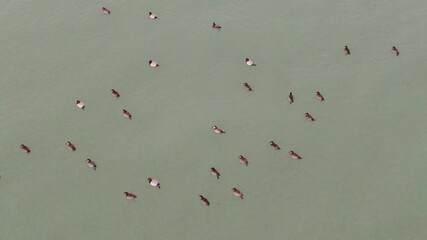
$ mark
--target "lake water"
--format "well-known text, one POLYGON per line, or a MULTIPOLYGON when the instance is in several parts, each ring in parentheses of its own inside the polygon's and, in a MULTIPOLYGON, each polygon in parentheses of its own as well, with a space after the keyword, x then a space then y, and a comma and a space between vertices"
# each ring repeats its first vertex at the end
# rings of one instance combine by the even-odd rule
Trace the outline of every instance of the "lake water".
POLYGON ((234 239, 321 240, 325 239, 420 240, 427 238, 426 135, 426 44, 427 2, 419 0, 338 1, 276 0, 255 1, 191 0, 182 1, 160 0, 38 0, 0 0, 0 44, 0 217, 1 240, 52 240, 142 239, 151 240, 184 239, 234 239), (148 176, 160 180, 162 189, 151 187, 147 181, 148 176), (215 167, 222 173, 219 181, 210 174, 209 167, 215 167), (283 150, 273 152, 267 143, 273 139, 283 150), (86 166, 87 157, 98 163, 96 172, 86 166), (233 186, 245 193, 243 201, 232 194, 233 186), (211 206, 205 207, 198 199, 199 193, 209 199, 211 206), (136 194, 138 199, 128 201, 122 194, 126 191, 136 194), (292 150, 304 157, 301 161, 294 160, 287 153, 292 150), (64 146, 67 141, 73 142, 78 150, 72 153, 64 146), (249 56, 258 66, 249 68, 243 61, 249 56), (20 143, 31 147, 31 154, 25 154, 19 148, 20 143), (237 160, 241 153, 250 161, 247 167, 237 160), (86 104, 84 112, 74 105, 78 98, 86 104), (226 133, 218 135, 213 132, 212 125, 220 126, 226 133), (133 114, 132 121, 122 117, 122 108, 133 114), (312 123, 303 118, 307 111, 318 120, 312 123), (161 66, 155 69, 148 66, 149 59, 156 60, 161 66), (286 100, 291 90, 296 98, 291 106, 286 100), (319 90, 327 100, 320 102, 314 96, 319 90), (398 58, 390 52, 394 45, 401 51, 398 58), (221 32, 210 28, 214 21, 222 26, 221 32), (345 57, 342 49, 347 44, 352 54, 345 57), (248 92, 242 87, 247 81, 255 91, 248 92), (112 87, 121 93, 118 99, 111 96, 112 87), (153 21, 148 18, 149 10, 160 18, 153 21), (111 15, 102 14, 101 7, 110 8, 111 15))

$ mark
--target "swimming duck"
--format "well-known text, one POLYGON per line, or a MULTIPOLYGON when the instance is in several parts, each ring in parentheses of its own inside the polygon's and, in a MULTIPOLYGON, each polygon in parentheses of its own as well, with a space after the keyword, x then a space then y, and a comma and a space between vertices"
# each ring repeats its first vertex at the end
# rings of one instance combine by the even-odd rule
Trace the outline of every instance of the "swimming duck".
POLYGON ((106 14, 110 15, 111 13, 112 12, 108 9, 104 7, 102 7, 102 11, 105 15, 106 14))
POLYGON ((211 127, 213 128, 215 133, 220 134, 226 133, 221 129, 219 128, 215 125, 216 126, 211 127))
POLYGON ((94 169, 92 170, 96 170, 96 168, 97 166, 95 162, 90 159, 87 159, 86 162, 88 167, 94 169))
POLYGON ((245 83, 243 84, 247 91, 252 91, 252 90, 251 86, 247 83, 245 83))
POLYGON ((210 204, 210 203, 207 198, 206 198, 201 195, 199 195, 200 200, 202 203, 203 204, 207 206, 211 205, 210 204))
POLYGON ((113 96, 117 98, 121 97, 120 96, 120 95, 115 89, 111 89, 112 96, 113 96))
POLYGON ((153 68, 155 68, 159 66, 159 65, 156 61, 150 60, 149 61, 149 66, 153 68))
POLYGON ((136 198, 138 197, 134 194, 128 192, 124 192, 126 198, 131 200, 136 198))
POLYGON ((315 121, 315 120, 309 113, 305 113, 305 118, 310 121, 315 121))
POLYGON ((248 58, 246 58, 245 61, 248 66, 256 66, 256 65, 253 61, 248 58))
POLYGON ((131 121, 132 118, 132 114, 131 116, 130 112, 126 111, 128 110, 123 109, 123 113, 122 113, 124 117, 130 119, 131 121))
POLYGON ((158 18, 157 15, 153 14, 155 13, 149 12, 149 18, 153 20, 158 18))
POLYGON ((269 144, 272 148, 274 150, 280 150, 281 149, 274 141, 270 141, 269 144))
POLYGON ((350 55, 350 50, 347 45, 346 47, 345 45, 344 50, 345 55, 350 55))
POLYGON ((399 56, 400 52, 398 50, 395 46, 392 46, 392 52, 397 56, 399 56))
POLYGON ((78 100, 76 102, 76 106, 81 109, 84 110, 85 109, 85 105, 82 101, 78 100))
POLYGON ((240 190, 236 188, 232 188, 232 191, 234 195, 241 198, 242 200, 243 198, 243 194, 240 190))
POLYGON ((291 105, 294 101, 294 97, 292 92, 290 92, 288 96, 288 101, 291 105))
POLYGON ((218 180, 220 176, 220 175, 219 171, 213 167, 211 167, 210 170, 212 175, 215 176, 218 180))
POLYGON ((290 156, 294 159, 299 160, 303 159, 301 158, 303 157, 301 157, 296 153, 293 151, 289 151, 290 156))
POLYGON ((317 91, 316 94, 316 98, 320 101, 324 101, 325 100, 323 96, 320 92, 317 91))
POLYGON ((20 148, 24 153, 30 153, 31 152, 29 148, 30 147, 25 146, 27 145, 22 144, 21 143, 20 148))
POLYGON ((157 180, 150 178, 147 179, 147 180, 150 185, 156 187, 160 188, 160 184, 157 180))
POLYGON ((239 161, 243 164, 247 166, 248 166, 248 161, 243 155, 239 155, 239 161))
POLYGON ((214 22, 213 21, 212 28, 214 29, 221 30, 222 27, 214 22))
POLYGON ((67 141, 66 144, 67 148, 72 151, 75 151, 76 149, 74 145, 75 144, 73 144, 69 141, 67 141))

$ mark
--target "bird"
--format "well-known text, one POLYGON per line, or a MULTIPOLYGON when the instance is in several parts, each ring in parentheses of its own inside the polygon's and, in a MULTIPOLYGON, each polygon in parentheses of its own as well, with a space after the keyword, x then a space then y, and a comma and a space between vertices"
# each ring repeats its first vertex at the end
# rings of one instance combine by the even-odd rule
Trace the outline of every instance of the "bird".
POLYGON ((213 21, 212 28, 217 30, 221 30, 222 27, 214 22, 213 21))
POLYGON ((252 90, 251 86, 247 83, 244 83, 243 85, 246 89, 248 91, 252 91, 252 90))
POLYGON ((119 91, 118 93, 115 89, 111 89, 112 96, 118 98, 120 97, 119 91))
POLYGON ((209 203, 208 199, 201 195, 199 195, 199 196, 201 203, 207 206, 211 205, 210 204, 210 201, 209 203))
POLYGON ((211 167, 210 170, 212 175, 216 177, 218 180, 220 176, 220 175, 219 171, 217 169, 213 167, 211 167))
POLYGON ((22 145, 21 143, 20 148, 24 153, 30 153, 31 151, 29 147, 23 144, 22 145))
POLYGON ((149 61, 149 66, 153 68, 155 68, 159 66, 159 65, 156 61, 150 60, 149 61))
POLYGON ((320 102, 321 100, 321 102, 325 100, 322 94, 318 91, 316 93, 316 97, 320 102))
POLYGON ((289 151, 290 156, 294 159, 299 160, 303 159, 301 158, 303 157, 301 157, 296 153, 293 151, 289 151))
POLYGON ((314 117, 310 116, 312 115, 308 113, 305 113, 305 118, 310 121, 315 121, 314 117))
POLYGON ((400 53, 398 49, 394 46, 392 46, 392 53, 393 53, 397 56, 399 56, 400 53))
POLYGON ((76 149, 74 145, 75 144, 73 144, 69 141, 67 141, 66 144, 67 148, 71 151, 75 151, 76 149))
POLYGON ((244 195, 240 190, 236 188, 232 188, 232 191, 234 195, 241 198, 242 199, 243 199, 243 195, 244 195))
POLYGON ((131 200, 136 198, 138 197, 134 194, 128 192, 124 192, 126 198, 131 200))
POLYGON ((150 185, 156 187, 160 188, 160 184, 157 180, 150 178, 147 179, 147 180, 150 185))
POLYGON ((246 65, 251 66, 256 66, 256 65, 253 61, 248 58, 245 59, 246 65))
POLYGON ((215 124, 213 127, 212 127, 215 133, 218 134, 222 134, 226 132, 216 126, 215 124))
POLYGON ((292 92, 290 92, 288 96, 288 101, 291 105, 294 101, 294 97, 292 92))
POLYGON ((102 11, 105 15, 106 14, 110 15, 111 13, 111 11, 105 7, 102 7, 102 11))
POLYGON ((94 169, 92 170, 96 170, 96 168, 97 166, 95 162, 90 159, 87 159, 86 162, 88 167, 94 169))
POLYGON ((280 150, 281 149, 274 141, 270 141, 269 144, 272 148, 274 150, 280 150))
POLYGON ((157 15, 151 12, 149 12, 149 18, 153 20, 158 18, 157 15))
POLYGON ((131 121, 132 117, 131 113, 124 109, 123 108, 123 113, 122 113, 124 117, 130 119, 131 121))
POLYGON ((242 155, 239 155, 239 161, 243 164, 247 166, 248 166, 248 160, 246 159, 247 158, 242 155))
POLYGON ((78 100, 76 100, 76 106, 81 109, 84 110, 85 110, 85 105, 82 101, 78 100))

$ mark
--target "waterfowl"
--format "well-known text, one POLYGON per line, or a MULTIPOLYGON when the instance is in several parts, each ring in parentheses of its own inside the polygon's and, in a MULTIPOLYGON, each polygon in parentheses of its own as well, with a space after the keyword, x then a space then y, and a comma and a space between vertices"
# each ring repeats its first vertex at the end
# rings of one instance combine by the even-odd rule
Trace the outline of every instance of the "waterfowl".
POLYGON ((75 144, 73 144, 69 141, 67 141, 66 144, 67 148, 72 151, 75 151, 76 149, 74 145, 75 144))
POLYGON ((126 198, 131 200, 136 198, 138 197, 134 194, 128 192, 124 192, 126 198))
POLYGON ((294 101, 294 97, 292 92, 290 92, 288 96, 288 101, 291 105, 294 101))
POLYGON ((159 66, 159 65, 156 61, 150 60, 149 61, 149 66, 153 68, 155 68, 159 66))
POLYGON ((242 200, 243 198, 243 194, 240 190, 236 188, 232 188, 232 191, 234 195, 241 198, 242 200))
POLYGON ((112 96, 118 98, 120 97, 120 95, 115 89, 111 89, 112 96))
POLYGON ((222 130, 223 129, 218 128, 216 125, 212 127, 215 133, 220 134, 226 133, 222 130))
POLYGON ((316 93, 316 98, 320 101, 324 101, 325 100, 322 94, 318 91, 316 93))
POLYGON ((399 56, 400 53, 398 49, 394 46, 392 46, 392 52, 397 56, 399 56))
POLYGON ((344 50, 345 55, 350 55, 350 50, 347 45, 346 47, 345 45, 344 50))
POLYGON ((252 90, 251 86, 247 83, 245 83, 243 84, 247 91, 252 91, 252 90))
POLYGON ((102 11, 105 15, 106 14, 110 15, 111 13, 112 12, 108 9, 104 7, 102 7, 102 11))
POLYGON ((147 179, 148 182, 151 186, 160 188, 160 184, 157 180, 150 178, 147 179))
POLYGON ((289 151, 290 156, 294 159, 299 160, 303 159, 301 158, 303 157, 301 157, 296 153, 293 151, 289 151))
POLYGON ((213 167, 211 167, 210 170, 212 175, 215 176, 218 180, 220 176, 220 175, 219 171, 213 167))
POLYGON ((305 113, 305 118, 310 121, 315 121, 315 120, 309 113, 305 113))
POLYGON ((243 164, 247 166, 248 166, 248 161, 243 155, 239 155, 239 161, 243 164))
POLYGON ((128 110, 123 109, 123 113, 122 113, 124 117, 130 119, 131 121, 132 118, 132 114, 131 116, 130 112, 126 111, 128 110))
POLYGON ((24 153, 30 153, 31 151, 29 147, 23 144, 22 145, 21 143, 20 148, 24 153))
POLYGON ((256 65, 253 61, 248 58, 245 59, 246 65, 251 66, 256 66, 256 65))
POLYGON ((81 109, 84 110, 85 109, 85 105, 82 101, 78 100, 76 102, 76 106, 81 109))
POLYGON ((221 30, 222 27, 214 22, 213 21, 212 28, 214 29, 221 30))
POLYGON ((149 18, 153 20, 158 18, 157 15, 151 12, 149 12, 149 18))
POLYGON ((272 148, 274 150, 280 150, 281 149, 274 141, 270 141, 269 144, 272 148))
POLYGON ((88 167, 94 169, 92 170, 96 170, 96 168, 97 166, 95 162, 90 159, 87 159, 86 162, 88 167))
POLYGON ((199 195, 199 196, 201 203, 207 206, 211 205, 210 204, 210 203, 207 198, 206 198, 201 195, 199 195))

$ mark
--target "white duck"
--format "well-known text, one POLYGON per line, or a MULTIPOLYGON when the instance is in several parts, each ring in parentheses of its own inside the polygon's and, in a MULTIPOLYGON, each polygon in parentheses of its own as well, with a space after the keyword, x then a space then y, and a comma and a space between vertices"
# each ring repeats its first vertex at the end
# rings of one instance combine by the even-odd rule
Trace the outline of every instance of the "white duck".
POLYGON ((157 15, 151 12, 149 12, 149 18, 153 20, 158 18, 157 15))
POLYGON ((156 61, 150 60, 149 61, 149 66, 155 68, 159 66, 159 65, 156 61))
POLYGON ((95 162, 90 159, 87 159, 86 162, 88 167, 94 169, 92 170, 96 170, 96 168, 97 166, 95 162))
POLYGON ((256 66, 256 64, 251 60, 252 59, 246 58, 245 63, 246 61, 246 65, 251 66, 256 66))
POLYGON ((82 101, 78 100, 76 102, 76 106, 81 109, 84 110, 85 109, 85 105, 82 101))
POLYGON ((221 134, 225 133, 223 130, 219 128, 216 126, 216 125, 212 127, 215 133, 217 134, 221 134))
POLYGON ((150 178, 147 179, 147 180, 151 186, 160 188, 160 184, 157 180, 150 178))

